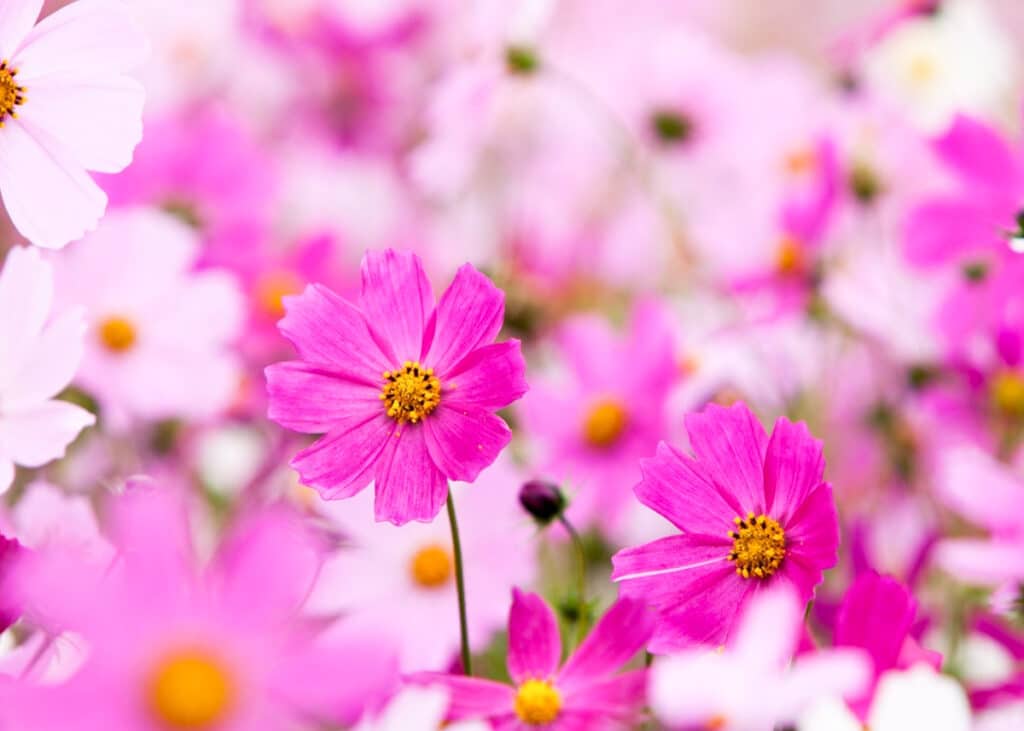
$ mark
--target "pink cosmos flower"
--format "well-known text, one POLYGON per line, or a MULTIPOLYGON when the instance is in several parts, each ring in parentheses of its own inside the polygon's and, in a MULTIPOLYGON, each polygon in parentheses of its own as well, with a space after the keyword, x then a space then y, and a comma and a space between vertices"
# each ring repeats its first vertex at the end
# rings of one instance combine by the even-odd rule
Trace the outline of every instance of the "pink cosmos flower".
POLYGON ((115 172, 126 167, 142 133, 141 115, 144 96, 143 86, 123 73, 140 63, 146 53, 146 41, 120 3, 104 0, 80 0, 59 10, 34 26, 44 0, 7 0, 0 11, 0 194, 7 212, 18 231, 38 246, 58 249, 95 227, 106 207, 106 197, 86 171, 115 172))
POLYGON ((242 299, 235 280, 221 270, 191 271, 198 253, 198 242, 193 231, 167 214, 148 209, 126 209, 110 212, 98 230, 68 249, 56 263, 58 295, 64 306, 86 305, 88 328, 85 358, 76 381, 98 399, 105 423, 121 429, 135 419, 154 419, 181 416, 200 419, 215 415, 228 406, 238 386, 238 366, 227 345, 238 335, 243 318, 242 299))
POLYGON ((16 246, 9 251, 0 274, 0 492, 7 490, 14 478, 15 464, 27 467, 38 467, 63 456, 66 448, 84 428, 94 423, 94 416, 78 406, 53 398, 70 383, 82 359, 84 325, 80 309, 70 310, 50 320, 50 313, 54 287, 53 274, 50 264, 43 261, 35 250, 16 246))
POLYGON ((821 443, 811 436, 806 426, 779 418, 770 439, 747 405, 738 403, 728 409, 711 404, 702 412, 687 415, 685 423, 696 458, 662 442, 655 457, 641 462, 643 481, 634 489, 639 500, 671 521, 682 533, 624 550, 613 556, 613 580, 621 583, 621 595, 642 599, 658 611, 659 623, 650 647, 651 652, 673 651, 695 643, 719 644, 732 634, 738 613, 751 596, 779 582, 793 587, 802 603, 810 599, 825 570, 837 563, 838 523, 830 485, 823 481, 824 463, 821 443))
POLYGON ((438 683, 447 687, 452 694, 449 716, 453 719, 488 719, 496 729, 503 731, 528 731, 541 726, 551 731, 603 730, 627 728, 638 716, 646 686, 646 670, 634 670, 616 674, 617 670, 639 651, 651 636, 654 617, 638 602, 622 598, 608 610, 577 650, 559 667, 562 651, 557 619, 548 605, 537 594, 528 594, 515 590, 509 617, 508 671, 514 686, 472 677, 426 673, 414 676, 415 682, 438 683))
POLYGON ((436 306, 419 257, 390 250, 363 257, 361 302, 356 307, 321 285, 312 285, 299 297, 286 298, 286 315, 279 328, 298 350, 301 360, 276 364, 266 368, 270 418, 288 429, 324 436, 291 461, 303 483, 316 489, 325 500, 351 497, 375 480, 375 518, 403 524, 411 520, 429 521, 438 513, 446 497, 448 480, 474 481, 481 470, 493 462, 512 437, 509 428, 494 412, 518 399, 527 389, 519 341, 491 343, 503 324, 504 294, 470 265, 463 266, 436 306))
MULTIPOLYGON (((343 545, 325 564, 310 602, 311 611, 341 615, 343 629, 363 628, 396 641, 404 671, 448 669, 459 651, 459 632, 451 535, 446 515, 440 515, 431 522, 400 527, 372 521, 372 497, 367 490, 346 503, 328 502, 319 506, 343 536, 343 545)), ((532 584, 537 572, 534 523, 519 508, 517 496, 523 478, 504 455, 482 472, 474 485, 454 484, 451 489, 459 517, 465 576, 470 647, 482 650, 505 624, 509 593, 513 586, 532 584)))
POLYGON ((277 507, 249 516, 236 525, 208 567, 198 568, 181 504, 170 493, 136 485, 111 507, 111 528, 120 559, 104 571, 61 553, 38 554, 16 570, 15 580, 35 608, 57 607, 60 622, 81 635, 89 649, 85 662, 68 681, 50 687, 21 683, 16 701, 5 705, 5 718, 19 728, 72 731, 165 731, 169 729, 217 729, 221 731, 276 731, 297 726, 300 720, 317 719, 325 725, 349 724, 390 691, 397 679, 394 657, 387 646, 366 635, 322 643, 302 621, 300 610, 317 571, 322 549, 295 515, 277 507))
POLYGON ((638 460, 652 453, 660 439, 666 437, 667 423, 665 405, 668 393, 679 374, 674 351, 671 325, 662 309, 652 301, 636 306, 627 331, 618 335, 603 318, 581 315, 565 323, 554 339, 570 370, 561 381, 552 378, 535 385, 523 402, 526 427, 544 453, 537 457, 544 474, 567 486, 572 495, 569 516, 581 528, 596 523, 610 529, 620 522, 629 496, 628 490, 639 478, 638 460))
POLYGON ((743 612, 738 629, 725 648, 696 648, 656 661, 650 683, 650 702, 655 715, 671 728, 708 729, 727 731, 767 731, 795 720, 810 703, 824 695, 846 696, 859 693, 869 681, 870 669, 864 652, 848 648, 805 653, 790 665, 800 641, 803 619, 803 604, 789 585, 779 584, 755 597, 743 612))

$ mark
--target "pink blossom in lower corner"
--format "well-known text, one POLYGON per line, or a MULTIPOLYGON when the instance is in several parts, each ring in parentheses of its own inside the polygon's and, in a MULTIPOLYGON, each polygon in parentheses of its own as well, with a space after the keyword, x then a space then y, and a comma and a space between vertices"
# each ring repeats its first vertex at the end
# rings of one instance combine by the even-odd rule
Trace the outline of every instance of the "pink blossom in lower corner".
POLYGON ((449 689, 452 695, 449 715, 451 719, 488 719, 494 728, 503 731, 527 731, 539 727, 554 731, 608 731, 625 728, 638 719, 645 695, 646 671, 641 669, 618 672, 647 642, 653 629, 653 617, 641 603, 628 599, 619 600, 610 608, 575 652, 561 665, 562 648, 557 619, 549 606, 537 595, 514 590, 509 622, 508 672, 514 685, 460 675, 418 674, 411 680, 424 684, 439 684, 449 689))
POLYGON ((711 404, 702 412, 688 414, 685 423, 696 458, 662 442, 655 457, 640 462, 644 480, 634 489, 639 501, 670 520, 682 533, 616 553, 612 578, 620 584, 621 595, 641 599, 657 610, 659 620, 650 651, 667 652, 702 643, 719 644, 731 635, 746 601, 769 586, 782 583, 793 587, 802 603, 810 599, 824 572, 837 563, 838 529, 836 509, 829 484, 823 481, 824 463, 821 443, 812 437, 805 425, 779 419, 770 438, 745 403, 726 408, 711 404))
POLYGON ((266 368, 270 418, 288 429, 324 436, 292 459, 303 483, 316 489, 326 500, 351 497, 375 481, 375 518, 399 524, 433 519, 444 504, 448 480, 474 481, 482 469, 493 462, 512 437, 508 426, 494 412, 521 397, 527 389, 519 341, 492 342, 503 325, 504 294, 471 265, 462 266, 437 304, 419 258, 410 252, 389 251, 366 254, 362 264, 362 290, 358 307, 320 285, 308 286, 302 295, 285 299, 287 315, 280 323, 281 331, 297 349, 300 360, 275 364, 266 368))

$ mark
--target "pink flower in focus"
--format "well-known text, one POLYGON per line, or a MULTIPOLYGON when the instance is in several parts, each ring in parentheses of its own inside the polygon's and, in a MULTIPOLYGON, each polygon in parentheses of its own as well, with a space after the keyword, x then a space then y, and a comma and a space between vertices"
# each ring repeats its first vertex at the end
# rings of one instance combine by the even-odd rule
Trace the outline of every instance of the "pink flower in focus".
POLYGON ((569 517, 582 528, 596 522, 609 529, 619 523, 630 497, 629 489, 639 478, 638 460, 651 454, 668 429, 665 408, 666 398, 679 373, 675 357, 671 325, 663 311, 653 301, 636 306, 627 333, 617 334, 605 320, 595 316, 578 316, 567 322, 554 338, 571 371, 559 382, 552 379, 534 386, 523 402, 526 427, 544 452, 538 459, 545 474, 567 486, 572 495, 569 517))
POLYGON ((659 623, 650 647, 651 652, 675 651, 696 643, 720 644, 732 634, 739 612, 751 596, 779 582, 793 587, 802 603, 810 599, 825 570, 837 563, 838 523, 830 485, 823 480, 824 462, 821 443, 813 438, 805 425, 779 418, 770 439, 750 409, 742 402, 728 408, 710 404, 703 412, 688 414, 685 423, 696 459, 663 442, 655 457, 640 462, 644 480, 634 489, 639 500, 674 524, 682 533, 618 552, 613 558, 613 580, 621 583, 621 595, 642 599, 659 611, 659 623))
POLYGON ((448 480, 474 481, 481 470, 493 462, 512 437, 509 428, 494 412, 518 399, 527 390, 519 341, 492 342, 503 323, 504 303, 503 293, 470 265, 464 265, 436 305, 419 257, 391 250, 367 254, 363 261, 360 307, 347 302, 322 285, 312 285, 299 297, 288 298, 280 330, 295 346, 301 359, 268 366, 269 417, 289 430, 325 435, 291 461, 305 485, 315 488, 325 500, 351 497, 375 480, 375 518, 403 524, 411 520, 429 521, 438 513, 446 497, 448 480))
POLYGON ((13 480, 15 464, 35 468, 63 456, 66 448, 84 428, 94 423, 95 417, 81 407, 53 398, 70 383, 82 359, 84 325, 80 309, 68 311, 51 320, 50 313, 55 281, 50 265, 34 250, 16 246, 9 251, 0 274, 0 492, 6 491, 13 480))
POLYGON ((86 171, 115 172, 126 167, 142 134, 143 87, 123 73, 139 64, 146 54, 146 41, 121 4, 107 0, 80 0, 53 13, 33 28, 44 0, 6 0, 0 10, 0 193, 13 225, 30 241, 45 248, 60 248, 95 227, 106 207, 106 197, 86 171))
POLYGON ((453 693, 449 715, 453 719, 487 719, 501 731, 528 731, 541 726, 549 731, 603 730, 626 728, 637 718, 645 693, 646 670, 634 670, 616 674, 646 643, 652 633, 653 617, 639 602, 622 598, 608 610, 577 650, 559 667, 562 651, 558 623, 554 613, 539 596, 514 590, 509 620, 508 670, 514 687, 490 680, 462 676, 424 673, 413 677, 416 682, 443 684, 453 693))
POLYGON ((33 600, 28 604, 61 606, 62 619, 85 640, 90 650, 84 664, 70 679, 58 685, 36 686, 22 681, 15 701, 5 705, 5 720, 12 719, 18 728, 60 731, 165 731, 169 729, 217 729, 221 731, 278 731, 313 717, 329 725, 351 723, 394 687, 397 670, 391 650, 368 636, 340 638, 329 644, 320 642, 299 614, 320 562, 321 548, 295 515, 277 507, 249 516, 238 523, 209 566, 202 570, 196 564, 182 507, 168 492, 133 486, 112 508, 112 529, 120 560, 100 573, 68 554, 40 554, 15 570, 15 582, 33 600))
POLYGON ((181 416, 197 419, 212 417, 228 407, 238 386, 239 373, 235 358, 227 347, 238 334, 242 323, 242 299, 234 279, 220 270, 191 271, 198 254, 198 242, 192 230, 168 215, 147 208, 111 211, 99 229, 68 249, 57 263, 57 294, 64 305, 85 305, 89 327, 85 358, 76 381, 99 400, 105 422, 121 429, 134 418, 155 419, 181 416))
POLYGON ((864 653, 851 648, 802 654, 794 665, 790 664, 800 640, 803 617, 803 603, 789 586, 779 584, 756 595, 743 612, 737 631, 725 648, 704 647, 696 648, 656 661, 651 674, 650 701, 654 714, 671 728, 708 729, 727 731, 768 731, 795 720, 812 702, 823 696, 844 696, 860 693, 870 678, 869 664, 864 653))

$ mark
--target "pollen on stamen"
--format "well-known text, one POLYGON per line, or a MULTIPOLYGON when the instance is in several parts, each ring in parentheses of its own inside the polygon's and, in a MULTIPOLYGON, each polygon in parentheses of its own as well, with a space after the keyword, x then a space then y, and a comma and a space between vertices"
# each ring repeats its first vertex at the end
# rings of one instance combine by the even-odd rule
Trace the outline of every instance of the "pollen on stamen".
POLYGON ((0 61, 0 127, 7 121, 7 118, 17 118, 16 107, 25 103, 25 87, 18 84, 15 78, 18 71, 10 66, 8 60, 0 61))
POLYGON ((423 368, 418 362, 406 361, 400 370, 382 372, 384 383, 379 397, 384 403, 387 415, 399 423, 410 423, 415 424, 434 411, 441 401, 441 384, 431 368, 423 368))
POLYGON ((733 540, 733 547, 727 558, 736 564, 737 574, 746 579, 752 578, 765 579, 773 575, 780 566, 786 554, 786 545, 785 534, 779 522, 768 516, 749 513, 746 518, 737 517, 733 520, 737 530, 728 532, 728 537, 733 540))

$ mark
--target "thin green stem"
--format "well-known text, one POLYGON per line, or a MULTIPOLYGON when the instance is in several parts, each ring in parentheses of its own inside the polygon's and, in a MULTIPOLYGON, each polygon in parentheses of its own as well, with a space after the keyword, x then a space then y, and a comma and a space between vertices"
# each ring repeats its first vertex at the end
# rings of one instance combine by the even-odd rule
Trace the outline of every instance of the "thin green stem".
POLYGON ((586 634, 588 622, 588 612, 585 595, 586 585, 586 560, 582 541, 578 533, 562 512, 557 518, 569 534, 575 551, 577 562, 577 613, 576 642, 577 646, 581 643, 586 634))
POLYGON ((468 676, 472 675, 470 649, 468 635, 466 600, 462 551, 454 503, 450 487, 449 488, 446 504, 450 524, 456 580, 460 630, 461 656, 464 674, 468 676))

